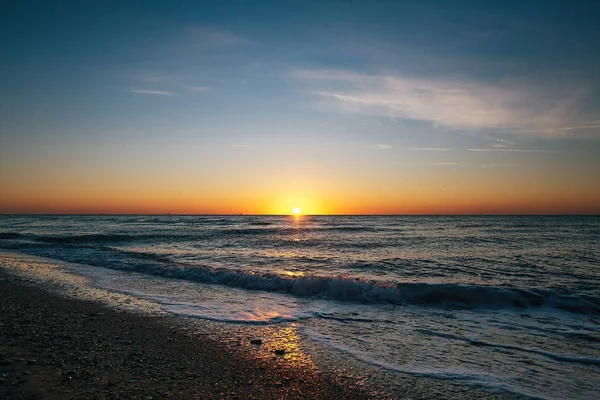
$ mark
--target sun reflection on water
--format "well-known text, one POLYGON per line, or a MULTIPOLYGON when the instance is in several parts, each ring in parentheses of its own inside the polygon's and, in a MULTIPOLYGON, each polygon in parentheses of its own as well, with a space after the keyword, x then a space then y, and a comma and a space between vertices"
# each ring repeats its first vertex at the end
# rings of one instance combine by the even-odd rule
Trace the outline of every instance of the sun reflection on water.
POLYGON ((296 367, 309 368, 312 370, 317 369, 309 354, 304 351, 302 347, 296 324, 294 323, 287 326, 272 326, 265 329, 263 333, 264 337, 263 343, 261 347, 261 354, 265 357, 271 358, 275 356, 284 359, 289 363, 291 367, 296 367))
POLYGON ((299 271, 280 270, 276 272, 278 273, 276 274, 280 275, 292 277, 301 277, 305 275, 305 272, 299 271))

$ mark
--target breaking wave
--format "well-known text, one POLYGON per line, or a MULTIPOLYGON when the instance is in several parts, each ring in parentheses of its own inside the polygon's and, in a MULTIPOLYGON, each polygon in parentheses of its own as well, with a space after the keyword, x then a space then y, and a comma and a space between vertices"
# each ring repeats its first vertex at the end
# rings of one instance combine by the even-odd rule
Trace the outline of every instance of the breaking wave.
POLYGON ((43 245, 33 244, 14 246, 23 252, 72 262, 95 266, 210 284, 217 284, 246 289, 285 293, 300 297, 313 297, 341 301, 402 305, 406 304, 473 309, 479 308, 490 309, 522 309, 546 307, 581 314, 600 314, 600 297, 553 291, 549 289, 526 289, 515 287, 457 284, 446 284, 378 281, 345 275, 330 276, 324 275, 316 275, 293 276, 225 268, 211 268, 204 266, 175 263, 162 256, 150 253, 129 252, 100 246, 43 245))

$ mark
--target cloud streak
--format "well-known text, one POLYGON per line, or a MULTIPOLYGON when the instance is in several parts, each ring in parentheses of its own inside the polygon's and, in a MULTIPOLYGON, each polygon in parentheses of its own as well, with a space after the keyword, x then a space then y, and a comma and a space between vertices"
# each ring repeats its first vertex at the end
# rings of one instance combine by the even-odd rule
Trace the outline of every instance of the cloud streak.
POLYGON ((465 151, 476 152, 512 152, 535 153, 558 153, 559 151, 539 149, 522 149, 500 148, 469 148, 465 151))
POLYGON ((417 151, 435 151, 433 152, 440 151, 452 151, 455 149, 447 148, 437 148, 419 147, 411 147, 410 150, 417 151))
POLYGON ((600 128, 600 121, 591 121, 587 122, 584 122, 578 125, 561 127, 557 128, 557 130, 562 131, 582 130, 600 128))
POLYGON ((137 94, 151 95, 166 96, 174 96, 173 92, 159 90, 155 90, 137 89, 132 89, 131 92, 137 94))
POLYGON ((480 166, 483 168, 520 168, 524 166, 521 164, 485 164, 480 166))
POLYGON ((520 83, 490 84, 466 80, 439 78, 416 78, 395 74, 371 75, 339 70, 304 70, 294 70, 293 76, 319 88, 309 93, 320 98, 324 102, 346 111, 370 115, 425 121, 446 129, 487 130, 501 130, 508 133, 518 133, 527 130, 534 133, 553 134, 572 129, 597 129, 598 121, 586 124, 578 123, 573 118, 579 101, 586 91, 577 87, 554 84, 544 87, 520 83))
POLYGON ((455 166, 460 165, 460 163, 450 162, 435 162, 431 163, 395 163, 396 165, 401 166, 421 167, 432 166, 455 166))

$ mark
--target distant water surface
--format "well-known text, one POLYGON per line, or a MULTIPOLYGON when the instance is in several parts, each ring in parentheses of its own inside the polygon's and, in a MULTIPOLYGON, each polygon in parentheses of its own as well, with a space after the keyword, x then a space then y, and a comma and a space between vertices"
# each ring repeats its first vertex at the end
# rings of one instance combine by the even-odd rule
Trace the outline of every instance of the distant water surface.
POLYGON ((506 217, 282 216, 0 216, 0 247, 95 267, 79 271, 101 288, 132 294, 158 303, 168 312, 233 323, 268 324, 295 321, 305 337, 384 370, 449 380, 532 397, 590 399, 600 394, 600 217, 506 217))

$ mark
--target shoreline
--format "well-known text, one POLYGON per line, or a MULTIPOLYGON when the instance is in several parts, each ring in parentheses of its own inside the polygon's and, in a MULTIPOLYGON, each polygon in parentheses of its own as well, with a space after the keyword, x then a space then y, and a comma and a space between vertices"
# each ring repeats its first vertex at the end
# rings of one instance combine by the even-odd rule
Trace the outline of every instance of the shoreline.
POLYGON ((317 368, 307 368, 303 365, 274 354, 270 357, 249 357, 247 352, 233 348, 206 335, 183 329, 176 317, 143 315, 117 310, 95 302, 63 297, 32 285, 26 279, 10 274, 0 267, 0 296, 3 306, 0 315, 0 398, 14 399, 105 398, 109 399, 126 398, 154 399, 161 398, 321 398, 325 399, 346 398, 367 398, 367 394, 356 388, 345 387, 334 380, 330 374, 317 368))
POLYGON ((34 399, 91 398, 109 399, 126 398, 294 398, 345 399, 365 398, 380 399, 512 399, 521 397, 513 393, 492 391, 443 379, 425 378, 378 368, 304 338, 296 323, 258 325, 230 324, 164 312, 159 305, 124 294, 95 288, 83 278, 68 271, 74 267, 81 268, 85 266, 0 248, 0 302, 3 306, 0 316, 0 398, 34 399), (262 343, 251 343, 258 338, 262 343))

